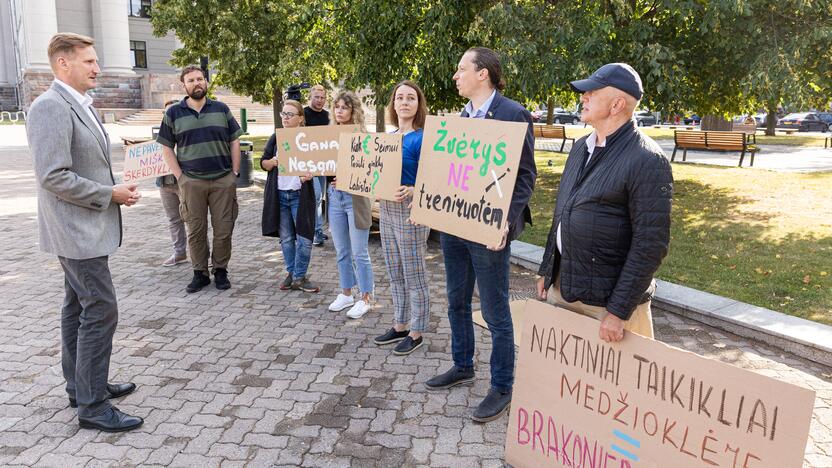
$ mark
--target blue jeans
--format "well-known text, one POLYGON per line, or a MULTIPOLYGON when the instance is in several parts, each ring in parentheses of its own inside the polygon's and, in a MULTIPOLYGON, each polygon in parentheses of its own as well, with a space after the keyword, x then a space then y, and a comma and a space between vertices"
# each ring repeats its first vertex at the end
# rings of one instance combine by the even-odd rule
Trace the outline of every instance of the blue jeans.
POLYGON ((316 203, 315 238, 321 238, 323 234, 322 227, 323 223, 322 196, 326 186, 326 176, 316 176, 313 180, 313 186, 315 195, 316 203))
POLYGON ((296 235, 296 223, 298 211, 300 191, 278 190, 280 215, 279 236, 281 240, 281 246, 287 271, 292 274, 293 278, 301 278, 306 275, 312 248, 312 240, 296 235))
POLYGON ((330 187, 328 193, 329 213, 329 225, 333 242, 336 248, 340 287, 344 289, 351 288, 357 284, 361 294, 372 293, 374 288, 374 281, 372 267, 368 251, 368 245, 369 229, 357 229, 355 226, 352 203, 352 195, 330 187))
POLYGON ((492 350, 490 360, 492 389, 501 391, 510 390, 513 385, 515 352, 512 321, 509 304, 510 243, 501 251, 491 251, 481 244, 465 240, 442 232, 440 238, 446 270, 446 288, 448 300, 448 312, 452 335, 452 353, 455 366, 464 369, 472 369, 475 345, 471 303, 475 280, 478 287, 483 319, 487 323, 492 339, 492 350))

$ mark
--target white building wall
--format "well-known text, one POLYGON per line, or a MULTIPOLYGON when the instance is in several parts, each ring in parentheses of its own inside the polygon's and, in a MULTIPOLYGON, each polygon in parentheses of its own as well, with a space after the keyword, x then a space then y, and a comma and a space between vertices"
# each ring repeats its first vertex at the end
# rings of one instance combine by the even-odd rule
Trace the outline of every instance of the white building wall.
POLYGON ((17 74, 15 62, 15 50, 10 5, 8 1, 0 0, 0 85, 15 85, 17 80, 17 74))
POLYGON ((177 70, 168 63, 172 52, 177 46, 176 36, 172 33, 160 38, 153 35, 150 20, 146 18, 129 17, 130 40, 135 41, 143 41, 146 43, 147 63, 148 68, 146 70, 140 69, 134 69, 138 73, 175 73, 177 70))
MULTIPOLYGON (((55 0, 56 5, 58 30, 60 32, 70 32, 92 37, 94 36, 92 17, 92 12, 90 0, 55 0)), ((125 6, 125 13, 127 9, 125 6)))

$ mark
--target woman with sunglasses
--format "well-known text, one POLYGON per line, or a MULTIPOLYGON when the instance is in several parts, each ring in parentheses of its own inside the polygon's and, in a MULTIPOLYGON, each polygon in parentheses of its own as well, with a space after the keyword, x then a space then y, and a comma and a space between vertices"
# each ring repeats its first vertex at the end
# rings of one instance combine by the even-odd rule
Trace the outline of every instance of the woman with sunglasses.
MULTIPOLYGON (((334 180, 329 186, 327 198, 329 204, 328 215, 330 230, 337 254, 337 263, 340 286, 343 290, 328 307, 330 311, 339 311, 351 307, 346 316, 355 319, 359 318, 369 311, 374 285, 372 266, 368 251, 369 230, 372 223, 372 199, 360 196, 355 196, 337 189, 337 181, 334 180), (352 290, 357 284, 360 296, 357 301, 353 298, 352 290)), ((353 92, 343 91, 335 96, 333 111, 335 125, 352 125, 358 127, 358 131, 364 131, 364 115, 360 99, 353 92)))
MULTIPOLYGON (((278 164, 276 142, 276 136, 274 133, 267 143, 260 161, 261 168, 268 172, 264 195, 262 222, 262 235, 272 237, 279 237, 285 264, 288 273, 280 286, 281 290, 300 290, 312 293, 318 292, 320 288, 308 279, 307 270, 310 261, 315 225, 316 203, 311 173, 303 177, 278 175, 278 164)), ((303 126, 305 122, 303 108, 299 101, 286 100, 280 114, 283 128, 293 128, 303 126)))

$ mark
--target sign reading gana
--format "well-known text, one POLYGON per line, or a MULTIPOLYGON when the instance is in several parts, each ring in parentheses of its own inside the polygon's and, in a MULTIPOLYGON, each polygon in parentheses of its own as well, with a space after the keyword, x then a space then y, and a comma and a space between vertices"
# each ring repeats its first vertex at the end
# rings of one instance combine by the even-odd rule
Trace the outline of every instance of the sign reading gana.
POLYGON ((278 166, 279 175, 305 175, 309 173, 316 175, 336 175, 339 144, 339 137, 340 133, 357 131, 356 127, 351 125, 329 126, 287 128, 279 128, 275 130, 276 135, 278 166))

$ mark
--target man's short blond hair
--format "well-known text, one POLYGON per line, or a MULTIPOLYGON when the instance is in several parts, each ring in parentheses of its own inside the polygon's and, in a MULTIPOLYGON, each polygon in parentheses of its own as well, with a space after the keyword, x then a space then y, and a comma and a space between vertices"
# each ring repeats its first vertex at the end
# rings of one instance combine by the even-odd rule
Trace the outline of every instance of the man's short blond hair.
POLYGON ((315 91, 320 91, 324 93, 326 96, 326 90, 322 85, 318 84, 319 85, 315 85, 310 88, 310 92, 315 91))
POLYGON ((74 54, 76 49, 93 46, 95 41, 91 38, 83 35, 72 33, 56 33, 50 40, 48 47, 48 56, 50 63, 54 63, 59 55, 70 55, 74 54))

